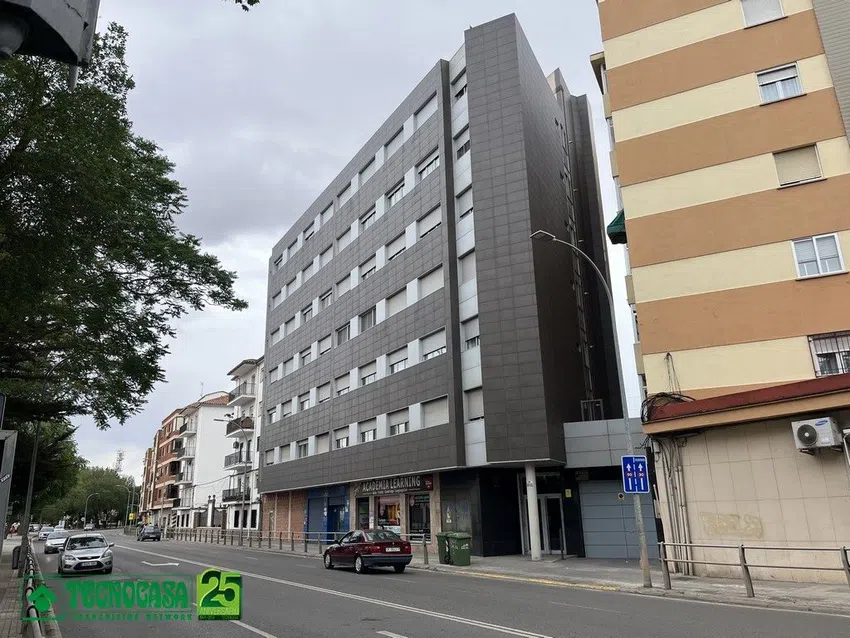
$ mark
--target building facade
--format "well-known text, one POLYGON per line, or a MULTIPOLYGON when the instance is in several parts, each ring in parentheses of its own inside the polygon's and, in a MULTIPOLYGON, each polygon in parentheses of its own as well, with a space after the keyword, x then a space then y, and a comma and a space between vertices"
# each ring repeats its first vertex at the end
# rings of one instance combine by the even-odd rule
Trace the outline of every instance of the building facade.
MULTIPOLYGON (((598 0, 605 51, 592 59, 605 100, 621 214, 607 229, 613 242, 626 244, 630 270, 626 285, 635 316, 636 356, 645 391, 644 430, 654 442, 660 511, 669 540, 685 543, 837 548, 850 542, 850 394, 850 279, 844 262, 850 248, 850 219, 844 203, 850 194, 850 57, 846 43, 850 29, 850 3, 839 0, 683 0, 679 2, 598 0)), ((837 555, 753 550, 752 563, 841 568, 837 555)), ((840 572, 759 569, 755 577, 797 579, 841 578, 840 572)), ((731 557, 722 550, 697 548, 695 559, 722 562, 731 557)), ((723 566, 697 565, 698 573, 728 574, 723 566)))
POLYGON ((150 506, 150 521, 163 527, 174 525, 176 516, 175 506, 179 504, 180 489, 176 484, 181 464, 177 455, 178 449, 182 447, 180 428, 182 424, 181 410, 177 409, 168 415, 162 422, 161 426, 155 436, 154 473, 150 506))
POLYGON ((229 420, 226 429, 226 435, 232 442, 232 448, 225 460, 223 468, 231 474, 220 498, 226 508, 226 527, 231 528, 259 529, 261 525, 260 501, 257 485, 258 469, 262 460, 259 451, 259 443, 262 427, 263 383, 264 370, 263 358, 245 359, 228 373, 235 385, 228 398, 229 420))
POLYGON ((565 468, 564 423, 621 417, 610 320, 594 276, 570 251, 529 240, 534 231, 543 230, 581 245, 607 276, 605 244, 588 101, 570 94, 559 71, 545 77, 514 15, 466 30, 464 44, 450 60, 440 60, 278 243, 270 260, 260 489, 270 531, 325 534, 375 526, 428 537, 441 530, 471 531, 476 554, 558 551, 565 539, 569 553, 583 554, 580 514, 575 510, 562 530, 560 514, 572 475, 565 468))

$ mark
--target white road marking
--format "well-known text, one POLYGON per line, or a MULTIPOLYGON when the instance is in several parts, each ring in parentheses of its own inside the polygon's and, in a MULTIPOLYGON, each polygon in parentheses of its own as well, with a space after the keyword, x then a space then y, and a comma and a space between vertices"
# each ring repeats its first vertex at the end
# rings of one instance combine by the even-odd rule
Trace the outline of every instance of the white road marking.
POLYGON ((232 620, 231 622, 264 638, 276 638, 275 636, 259 629, 237 620, 232 620))
POLYGON ((151 563, 146 561, 142 561, 142 565, 143 564, 153 567, 166 566, 179 566, 179 563, 175 562, 157 563, 151 563))
POLYGON ((376 633, 380 635, 385 636, 388 638, 406 638, 408 637, 402 635, 387 631, 377 631, 376 633))
MULTIPOLYGON (((330 589, 305 584, 254 573, 247 572, 231 567, 216 565, 218 569, 240 572, 243 577, 249 577, 301 589, 325 594, 376 605, 465 625, 523 638, 553 638, 546 635, 462 617, 391 602, 330 589)), ((122 549, 133 551, 175 561, 174 557, 125 546, 121 546, 122 549)), ((193 564, 205 568, 214 567, 209 564, 191 560, 181 559, 184 563, 193 564)))
POLYGON ((589 606, 580 605, 561 602, 555 601, 547 601, 551 604, 570 607, 604 612, 609 613, 621 614, 622 612, 614 610, 589 606))

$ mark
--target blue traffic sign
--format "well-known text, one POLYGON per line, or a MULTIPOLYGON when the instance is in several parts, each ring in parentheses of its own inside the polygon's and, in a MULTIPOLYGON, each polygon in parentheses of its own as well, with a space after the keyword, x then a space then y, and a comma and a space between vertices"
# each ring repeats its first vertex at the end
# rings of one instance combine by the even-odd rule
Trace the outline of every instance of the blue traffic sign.
POLYGON ((646 456, 640 455, 634 455, 630 456, 621 456, 623 483, 625 493, 648 493, 650 490, 649 485, 647 461, 646 456))

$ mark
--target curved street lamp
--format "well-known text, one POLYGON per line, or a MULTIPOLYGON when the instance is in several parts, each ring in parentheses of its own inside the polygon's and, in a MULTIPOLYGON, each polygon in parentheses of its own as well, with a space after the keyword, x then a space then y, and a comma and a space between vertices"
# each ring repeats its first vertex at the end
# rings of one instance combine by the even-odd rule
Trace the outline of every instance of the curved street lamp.
POLYGON ((89 500, 92 496, 99 495, 99 493, 92 493, 87 496, 85 504, 84 515, 84 528, 87 523, 87 512, 88 504, 89 500))
POLYGON ((127 485, 123 484, 116 484, 115 487, 121 487, 127 490, 128 494, 127 505, 123 527, 125 527, 128 525, 130 509, 130 498, 131 494, 130 489, 127 485))

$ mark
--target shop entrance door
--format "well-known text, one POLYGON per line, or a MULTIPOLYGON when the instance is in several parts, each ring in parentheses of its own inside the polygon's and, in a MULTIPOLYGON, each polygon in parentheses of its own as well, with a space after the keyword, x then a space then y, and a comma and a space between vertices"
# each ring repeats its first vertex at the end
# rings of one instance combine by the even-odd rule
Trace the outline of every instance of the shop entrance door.
MULTIPOLYGON (((562 533, 560 503, 560 496, 556 494, 538 494, 539 524, 537 532, 539 536, 542 552, 546 554, 561 553, 562 533)), ((523 553, 530 554, 530 541, 528 525, 527 497, 523 497, 522 519, 523 537, 523 553)))

